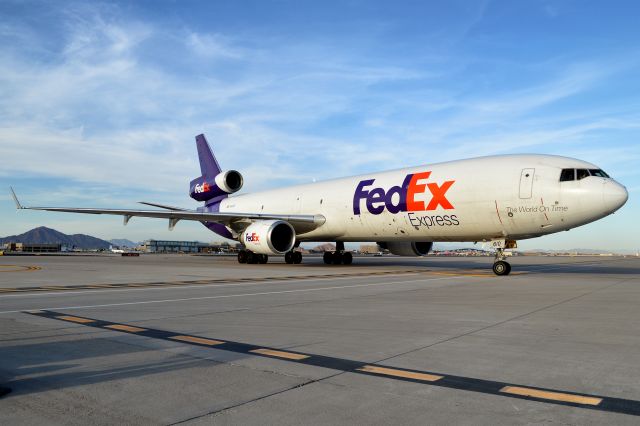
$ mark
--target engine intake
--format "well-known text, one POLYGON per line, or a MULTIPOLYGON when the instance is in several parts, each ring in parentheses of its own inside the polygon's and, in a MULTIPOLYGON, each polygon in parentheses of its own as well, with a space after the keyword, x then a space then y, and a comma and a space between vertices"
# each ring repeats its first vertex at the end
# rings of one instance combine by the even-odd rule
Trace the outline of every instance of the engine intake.
POLYGON ((227 193, 234 193, 238 191, 242 188, 243 184, 243 177, 238 171, 234 170, 228 170, 230 171, 223 172, 217 175, 214 180, 216 185, 223 191, 227 193))
POLYGON ((395 255, 406 256, 424 256, 428 254, 431 250, 433 246, 433 242, 421 242, 399 241, 392 241, 390 242, 378 242, 377 245, 384 249, 388 249, 391 253, 395 255))
POLYGON ((241 241, 247 249, 255 253, 270 255, 279 254, 283 254, 293 249, 295 242, 295 230, 288 222, 280 220, 263 220, 254 222, 245 229, 241 236, 241 241))
POLYGON ((218 174, 212 179, 201 176, 191 181, 190 186, 190 197, 198 201, 207 201, 222 195, 234 193, 240 190, 243 185, 243 177, 237 170, 230 170, 218 174))

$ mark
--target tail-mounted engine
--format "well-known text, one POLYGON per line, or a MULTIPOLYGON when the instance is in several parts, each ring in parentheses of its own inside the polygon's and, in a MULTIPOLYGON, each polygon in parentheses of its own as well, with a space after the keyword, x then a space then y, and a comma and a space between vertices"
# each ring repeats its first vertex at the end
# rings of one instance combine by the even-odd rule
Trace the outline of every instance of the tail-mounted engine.
POLYGON ((202 176, 191 181, 190 186, 190 197, 198 201, 207 201, 219 196, 234 193, 241 189, 243 184, 243 177, 238 171, 232 170, 219 173, 213 179, 209 179, 204 176, 202 176))
POLYGON ((377 245, 384 249, 388 249, 392 254, 403 256, 423 256, 427 255, 429 251, 431 251, 434 242, 417 242, 395 241, 391 242, 378 242, 377 245))
POLYGON ((295 243, 295 230, 288 222, 280 220, 260 220, 253 223, 247 227, 241 235, 241 241, 249 251, 256 253, 270 255, 283 254, 292 250, 295 243))

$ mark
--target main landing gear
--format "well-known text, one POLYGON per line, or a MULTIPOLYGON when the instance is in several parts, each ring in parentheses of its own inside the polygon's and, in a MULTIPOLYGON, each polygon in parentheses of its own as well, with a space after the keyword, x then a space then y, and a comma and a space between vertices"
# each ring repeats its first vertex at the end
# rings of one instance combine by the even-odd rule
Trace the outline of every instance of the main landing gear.
POLYGON ((266 264, 268 261, 268 256, 263 254, 259 254, 246 250, 240 250, 237 256, 238 262, 242 264, 266 264))
POLYGON ((336 251, 332 252, 325 252, 323 256, 324 263, 326 264, 341 265, 339 264, 348 265, 352 264, 353 258, 351 252, 345 251, 344 246, 344 242, 336 242, 336 251))
MULTIPOLYGON (((237 259, 240 264, 266 264, 268 261, 268 255, 262 254, 254 253, 248 250, 243 250, 238 251, 237 259)), ((302 260, 302 253, 293 250, 285 253, 285 262, 288 264, 300 264, 302 260)))
POLYGON ((495 261, 492 268, 494 273, 499 276, 508 275, 511 271, 511 265, 503 259, 506 258, 504 254, 504 248, 496 248, 496 252, 495 261))
POLYGON ((285 262, 288 264, 300 264, 302 260, 302 253, 298 251, 292 251, 294 250, 287 252, 285 255, 285 262))

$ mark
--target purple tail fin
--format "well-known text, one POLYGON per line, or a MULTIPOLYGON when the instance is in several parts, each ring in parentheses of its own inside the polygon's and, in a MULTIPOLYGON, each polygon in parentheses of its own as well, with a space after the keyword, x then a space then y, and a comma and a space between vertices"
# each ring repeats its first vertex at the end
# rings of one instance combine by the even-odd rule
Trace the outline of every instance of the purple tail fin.
POLYGON ((204 135, 205 134, 201 134, 196 137, 196 142, 198 154, 202 176, 209 178, 213 178, 221 172, 220 167, 215 157, 212 152, 210 147, 204 135))

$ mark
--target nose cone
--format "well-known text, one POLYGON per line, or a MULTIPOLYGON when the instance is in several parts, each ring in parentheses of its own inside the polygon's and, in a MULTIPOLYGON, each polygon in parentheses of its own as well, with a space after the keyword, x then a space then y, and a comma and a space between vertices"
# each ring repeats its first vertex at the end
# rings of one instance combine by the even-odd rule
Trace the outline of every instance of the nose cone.
POLYGON ((603 186, 603 200, 607 211, 613 212, 617 210, 625 204, 628 199, 628 192, 624 186, 612 180, 608 180, 603 186))

